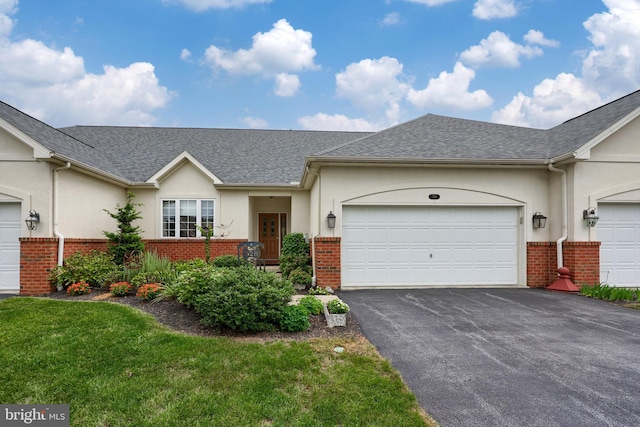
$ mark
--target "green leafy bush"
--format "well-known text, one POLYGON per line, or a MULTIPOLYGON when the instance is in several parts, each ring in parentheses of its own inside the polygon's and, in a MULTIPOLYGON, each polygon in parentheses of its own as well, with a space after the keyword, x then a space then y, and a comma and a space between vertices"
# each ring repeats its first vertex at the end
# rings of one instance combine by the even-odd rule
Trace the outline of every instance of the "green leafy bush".
POLYGON ((212 263, 215 267, 226 267, 231 268, 238 267, 239 265, 239 261, 237 256, 231 255, 222 255, 215 258, 214 259, 212 263))
POLYGON ((303 268, 299 267, 289 273, 288 279, 294 284, 304 286, 305 288, 309 288, 312 282, 312 278, 311 274, 303 268))
POLYGON ((323 305, 321 301, 317 298, 310 295, 308 295, 300 299, 299 305, 303 307, 311 314, 315 315, 320 314, 323 310, 323 305))
POLYGON ((310 274, 312 273, 312 268, 310 264, 311 259, 309 255, 309 246, 302 233, 289 233, 283 239, 280 260, 280 267, 283 277, 288 278, 290 274, 293 270, 300 269, 310 274))
POLYGON ((290 305, 285 307, 280 322, 280 329, 289 332, 302 332, 308 330, 310 326, 309 313, 304 306, 297 305, 290 305))
POLYGON ((579 293, 582 295, 604 300, 617 301, 635 301, 638 295, 638 291, 633 289, 616 287, 611 287, 605 284, 597 284, 592 286, 586 285, 582 286, 579 293))
POLYGON ((291 283, 287 280, 282 279, 274 273, 261 271, 251 268, 239 268, 235 269, 217 269, 207 277, 208 283, 200 289, 205 291, 194 295, 193 307, 202 317, 202 322, 207 325, 215 327, 223 327, 245 331, 275 330, 279 325, 285 308, 295 292, 291 283))
POLYGON ((331 293, 325 289, 319 286, 315 286, 309 289, 309 295, 328 295, 331 293))
POLYGON ((94 287, 102 287, 117 280, 122 275, 122 269, 114 264, 110 255, 104 252, 94 250, 88 253, 77 252, 66 259, 64 261, 62 266, 56 266, 51 272, 49 276, 50 282, 54 285, 68 286, 74 283, 85 282, 94 287))
POLYGON ((174 283, 168 287, 165 287, 165 290, 169 296, 175 296, 177 301, 189 307, 194 307, 195 301, 197 297, 208 292, 213 285, 215 276, 224 274, 225 270, 218 269, 203 262, 203 266, 198 263, 193 263, 189 269, 187 263, 180 267, 180 271, 174 283))
POLYGON ((348 312, 349 310, 349 306, 341 300, 339 299, 333 299, 327 303, 327 309, 329 313, 334 314, 344 314, 348 312))

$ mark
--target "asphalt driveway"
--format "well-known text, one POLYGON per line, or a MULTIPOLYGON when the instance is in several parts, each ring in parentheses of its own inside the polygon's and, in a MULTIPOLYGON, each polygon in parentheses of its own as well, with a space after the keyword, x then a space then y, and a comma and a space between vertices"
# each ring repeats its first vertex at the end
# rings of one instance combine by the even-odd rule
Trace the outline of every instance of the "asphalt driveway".
POLYGON ((427 289, 423 290, 365 290, 342 292, 339 296, 347 302, 366 336, 402 375, 424 409, 443 426, 640 426, 640 312, 606 302, 568 294, 528 289, 427 289))

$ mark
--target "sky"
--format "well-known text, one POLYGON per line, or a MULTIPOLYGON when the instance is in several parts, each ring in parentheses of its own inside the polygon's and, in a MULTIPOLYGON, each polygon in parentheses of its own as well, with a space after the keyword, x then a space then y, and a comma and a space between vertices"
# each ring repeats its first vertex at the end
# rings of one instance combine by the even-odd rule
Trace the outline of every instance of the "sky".
POLYGON ((102 125, 377 131, 430 113, 461 118, 546 129, 640 88, 640 0, 55 0, 0 0, 0 100, 53 126, 102 125))

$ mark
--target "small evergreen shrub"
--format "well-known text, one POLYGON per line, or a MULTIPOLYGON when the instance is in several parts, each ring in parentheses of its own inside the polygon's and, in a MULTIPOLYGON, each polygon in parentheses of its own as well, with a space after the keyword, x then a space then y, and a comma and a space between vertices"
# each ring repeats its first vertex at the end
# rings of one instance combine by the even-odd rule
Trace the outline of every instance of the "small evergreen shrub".
POLYGON ((114 262, 119 265, 124 264, 126 257, 130 254, 144 251, 144 243, 142 239, 140 227, 131 225, 136 220, 142 218, 141 213, 135 208, 142 205, 137 203, 133 203, 134 193, 127 191, 127 203, 123 206, 117 205, 116 212, 111 212, 105 209, 104 211, 117 221, 118 232, 103 231, 103 233, 110 243, 109 250, 113 257, 114 262))
POLYGON ((289 332, 302 332, 308 330, 310 326, 309 315, 305 307, 298 305, 290 305, 285 307, 280 322, 280 329, 289 332))
POLYGON ((287 280, 282 279, 274 273, 261 271, 251 268, 239 268, 235 269, 216 269, 208 278, 208 283, 200 289, 203 291, 193 295, 193 305, 195 309, 202 317, 202 323, 217 328, 222 327, 244 331, 254 331, 273 330, 279 327, 285 308, 295 292, 291 283, 287 280))
POLYGON ((299 305, 303 307, 311 314, 316 315, 322 313, 323 309, 323 305, 321 301, 317 298, 311 295, 307 295, 299 300, 299 305))
POLYGON ((289 233, 283 239, 280 260, 280 267, 283 277, 288 278, 292 271, 299 268, 310 274, 313 272, 310 263, 311 259, 309 255, 309 246, 302 233, 289 233))
POLYGON ((288 279, 294 284, 304 286, 305 288, 309 288, 312 282, 312 278, 311 274, 304 269, 299 267, 290 272, 288 279))
POLYGON ((219 267, 226 267, 231 268, 238 267, 240 264, 237 256, 231 255, 222 255, 213 259, 212 266, 219 267))

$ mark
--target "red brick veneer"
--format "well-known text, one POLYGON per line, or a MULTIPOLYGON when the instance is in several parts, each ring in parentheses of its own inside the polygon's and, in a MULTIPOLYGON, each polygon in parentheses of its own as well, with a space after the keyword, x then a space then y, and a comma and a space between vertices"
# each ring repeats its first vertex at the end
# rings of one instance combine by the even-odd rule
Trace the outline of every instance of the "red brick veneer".
MULTIPOLYGON (((57 264, 58 238, 20 238, 20 295, 38 295, 47 294, 55 289, 48 282, 49 273, 57 264)), ((205 257, 204 239, 152 239, 144 241, 146 250, 155 251, 160 255, 166 255, 173 261, 205 257)), ((105 251, 107 247, 107 239, 89 239, 67 238, 64 245, 64 259, 77 252, 87 253, 93 250, 105 251)), ((247 241, 244 239, 210 239, 211 259, 221 255, 237 255, 237 244, 247 241)))
MULTIPOLYGON (((579 287, 584 284, 592 285, 600 282, 600 263, 599 252, 600 242, 563 242, 563 256, 564 266, 570 269, 572 282, 579 287)), ((557 255, 555 242, 527 242, 527 286, 536 288, 545 287, 555 282, 558 278, 557 269, 557 255)))
POLYGON ((323 287, 330 287, 333 289, 340 289, 341 283, 341 238, 337 237, 316 237, 314 242, 315 248, 316 284, 323 287))

